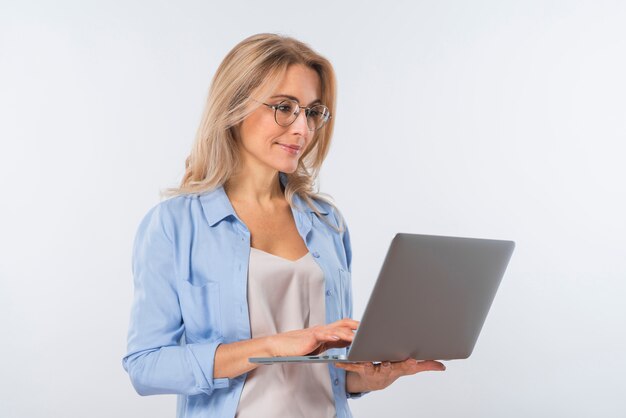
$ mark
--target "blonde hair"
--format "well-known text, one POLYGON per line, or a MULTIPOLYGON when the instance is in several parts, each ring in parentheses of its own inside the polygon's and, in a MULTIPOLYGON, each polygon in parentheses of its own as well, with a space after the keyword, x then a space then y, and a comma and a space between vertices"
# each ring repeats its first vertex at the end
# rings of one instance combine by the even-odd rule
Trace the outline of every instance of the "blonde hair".
MULTIPOLYGON (((314 51, 307 45, 291 37, 268 33, 263 33, 248 37, 235 46, 222 61, 213 78, 204 110, 192 149, 185 163, 185 172, 179 187, 166 189, 161 195, 168 197, 178 195, 207 192, 223 185, 238 169, 241 163, 237 143, 240 123, 260 105, 252 100, 251 96, 264 99, 273 93, 290 65, 302 64, 316 71, 321 81, 321 100, 334 116, 336 102, 336 80, 333 68, 329 61, 314 51)), ((292 207, 294 193, 302 198, 320 219, 324 219, 311 200, 316 199, 326 202, 336 209, 329 195, 313 189, 319 172, 329 150, 334 124, 334 117, 315 133, 311 145, 300 158, 297 168, 293 173, 286 173, 288 180, 285 190, 285 198, 292 207)), ((337 214, 341 220, 340 230, 343 230, 343 219, 337 209, 337 214)))

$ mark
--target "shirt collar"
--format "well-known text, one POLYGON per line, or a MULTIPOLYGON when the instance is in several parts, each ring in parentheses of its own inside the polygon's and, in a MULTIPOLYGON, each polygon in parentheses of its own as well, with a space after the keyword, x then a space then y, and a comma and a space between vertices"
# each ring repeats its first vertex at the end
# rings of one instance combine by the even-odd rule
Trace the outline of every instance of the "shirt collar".
MULTIPOLYGON (((223 187, 219 186, 211 191, 199 195, 199 199, 201 203, 205 216, 210 226, 214 226, 222 220, 230 217, 238 218, 234 209, 223 187)), ((314 213, 314 211, 298 194, 294 194, 293 198, 296 209, 301 212, 314 213)), ((312 199, 314 205, 321 215, 328 215, 328 210, 323 207, 314 199, 312 199)), ((284 187, 287 185, 288 179, 285 173, 279 171, 279 178, 284 187)))
POLYGON ((220 186, 209 192, 201 194, 199 197, 205 216, 210 226, 213 226, 222 220, 230 216, 236 217, 236 214, 228 197, 224 190, 223 186, 220 186))
MULTIPOLYGON (((316 212, 307 204, 305 200, 301 198, 298 194, 294 194, 293 198, 296 208, 299 208, 301 212, 314 213, 316 212)), ((315 199, 311 199, 313 204, 320 214, 324 215, 328 215, 328 210, 320 205, 315 199)), ((288 178, 286 174, 282 172, 279 172, 279 178, 282 184, 286 187, 288 180, 288 178)))

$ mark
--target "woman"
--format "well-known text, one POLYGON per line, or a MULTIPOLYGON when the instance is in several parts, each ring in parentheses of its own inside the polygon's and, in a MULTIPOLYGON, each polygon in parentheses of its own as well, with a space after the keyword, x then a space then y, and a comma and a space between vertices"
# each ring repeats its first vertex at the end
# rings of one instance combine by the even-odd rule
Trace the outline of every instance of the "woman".
POLYGON ((351 250, 348 230, 337 208, 312 189, 330 145, 335 105, 335 78, 331 63, 297 40, 272 34, 260 34, 245 39, 227 55, 214 76, 205 110, 180 188, 169 191, 175 196, 153 207, 140 224, 132 253, 135 293, 128 339, 128 352, 122 362, 139 394, 179 393, 178 414, 184 417, 351 416, 346 399, 386 387, 400 376, 427 370, 443 370, 442 363, 408 361, 391 364, 311 364, 259 366, 247 362, 249 357, 306 355, 332 349, 344 349, 351 341, 359 322, 352 320, 351 271, 351 250))

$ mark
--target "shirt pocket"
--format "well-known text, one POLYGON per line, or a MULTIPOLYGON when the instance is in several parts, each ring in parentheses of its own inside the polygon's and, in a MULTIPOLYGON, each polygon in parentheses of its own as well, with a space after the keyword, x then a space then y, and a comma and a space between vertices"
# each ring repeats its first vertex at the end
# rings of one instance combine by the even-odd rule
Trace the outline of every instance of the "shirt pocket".
POLYGON ((222 312, 220 300, 220 286, 219 282, 202 279, 190 279, 183 282, 179 296, 187 340, 191 339, 195 342, 208 341, 214 340, 222 337, 222 312))
POLYGON ((339 297, 341 316, 341 318, 346 318, 350 317, 352 301, 351 273, 343 268, 339 268, 339 288, 340 292, 339 297))

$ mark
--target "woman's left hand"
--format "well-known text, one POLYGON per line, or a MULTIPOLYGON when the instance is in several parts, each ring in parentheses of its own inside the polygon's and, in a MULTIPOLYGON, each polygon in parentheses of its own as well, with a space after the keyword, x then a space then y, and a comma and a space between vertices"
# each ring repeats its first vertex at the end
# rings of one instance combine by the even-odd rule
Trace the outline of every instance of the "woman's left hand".
POLYGON ((351 393, 371 391, 384 389, 401 376, 410 375, 425 371, 441 371, 445 370, 445 366, 441 362, 431 360, 423 361, 408 359, 408 360, 397 362, 384 362, 375 365, 371 362, 357 363, 335 363, 336 367, 340 368, 352 373, 347 373, 346 390, 351 393))

